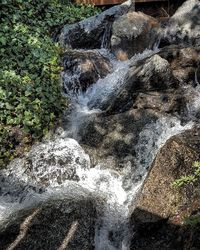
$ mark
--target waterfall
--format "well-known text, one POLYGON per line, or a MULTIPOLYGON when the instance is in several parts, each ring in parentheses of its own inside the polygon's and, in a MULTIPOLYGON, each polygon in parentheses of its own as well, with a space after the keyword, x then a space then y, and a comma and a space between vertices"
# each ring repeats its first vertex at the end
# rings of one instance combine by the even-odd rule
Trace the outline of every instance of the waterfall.
MULTIPOLYGON (((78 196, 82 196, 86 198, 91 196, 103 201, 103 206, 95 227, 95 250, 129 250, 131 231, 129 224, 129 208, 133 205, 137 194, 144 180, 150 166, 159 149, 170 137, 179 133, 184 130, 192 128, 194 114, 199 107, 198 97, 188 107, 189 121, 183 125, 177 117, 170 116, 159 119, 146 125, 139 134, 138 144, 136 146, 136 171, 132 172, 131 162, 128 162, 124 169, 120 173, 105 166, 97 165, 91 168, 90 158, 79 144, 77 135, 80 128, 90 115, 103 112, 102 107, 107 105, 109 99, 123 87, 125 77, 130 65, 138 61, 158 52, 156 47, 154 51, 146 50, 141 54, 136 55, 128 61, 120 62, 113 58, 113 56, 106 52, 113 66, 113 71, 104 78, 99 80, 94 84, 88 88, 86 92, 78 91, 76 95, 69 91, 68 93, 73 107, 68 119, 67 131, 55 136, 51 141, 47 141, 33 147, 31 151, 34 160, 25 170, 23 160, 19 159, 12 162, 7 169, 1 171, 1 175, 0 182, 1 186, 0 195, 0 229, 10 223, 17 211, 27 208, 34 207, 50 199, 69 197, 74 198, 78 196), (65 170, 58 159, 66 158, 66 153, 69 157, 70 165, 70 174, 65 172, 65 170), (44 158, 54 160, 46 165, 41 163, 44 158), (31 165, 32 172, 32 178, 30 178, 28 171, 31 165), (44 180, 46 180, 46 187, 41 186, 44 180), (24 183, 24 188, 19 184, 24 183)), ((199 97, 199 86, 194 91, 199 97)), ((99 53, 105 53, 105 50, 100 50, 99 53)), ((75 80, 77 76, 72 76, 75 80)))

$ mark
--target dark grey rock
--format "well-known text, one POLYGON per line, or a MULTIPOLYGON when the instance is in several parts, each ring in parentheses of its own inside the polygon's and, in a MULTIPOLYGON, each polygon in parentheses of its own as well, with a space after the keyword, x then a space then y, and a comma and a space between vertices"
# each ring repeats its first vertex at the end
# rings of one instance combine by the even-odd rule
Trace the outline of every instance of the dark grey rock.
POLYGON ((138 94, 141 92, 143 93, 151 91, 156 91, 161 92, 165 90, 178 88, 179 83, 173 74, 168 61, 162 58, 158 55, 153 55, 153 56, 144 60, 138 62, 129 69, 127 73, 121 88, 118 91, 110 100, 111 100, 109 104, 104 104, 108 112, 114 112, 126 110, 131 107, 132 107, 138 94))
POLYGON ((198 70, 200 63, 200 48, 196 47, 186 47, 178 45, 172 45, 170 46, 164 47, 159 53, 160 56, 165 59, 170 63, 170 66, 174 76, 179 82, 182 85, 191 85, 193 86, 198 84, 199 78, 198 74, 198 70))
POLYGON ((15 248, 19 250, 35 249, 51 250, 60 249, 65 239, 66 243, 69 238, 68 244, 62 249, 77 250, 94 250, 94 241, 96 217, 97 217, 96 205, 92 198, 85 199, 69 200, 56 200, 49 201, 44 204, 32 209, 25 209, 18 212, 10 218, 12 221, 4 230, 0 232, 0 250, 6 249, 13 244, 19 235, 24 235, 21 241, 19 241, 15 248))
POLYGON ((81 48, 90 49, 106 47, 110 45, 106 43, 109 41, 112 24, 116 18, 122 15, 127 12, 130 7, 130 3, 126 3, 122 5, 115 6, 107 10, 96 16, 87 19, 75 24, 70 25, 66 25, 62 30, 60 35, 59 40, 64 47, 69 47, 75 49, 81 48))

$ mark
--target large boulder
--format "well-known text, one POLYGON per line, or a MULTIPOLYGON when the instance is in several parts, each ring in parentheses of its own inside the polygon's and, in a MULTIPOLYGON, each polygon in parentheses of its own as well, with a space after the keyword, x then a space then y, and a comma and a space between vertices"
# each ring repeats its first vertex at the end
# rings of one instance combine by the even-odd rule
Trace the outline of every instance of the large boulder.
POLYGON ((109 42, 111 34, 111 30, 112 24, 116 18, 120 16, 128 11, 130 7, 129 0, 122 5, 115 6, 105 11, 98 15, 89 18, 74 24, 64 26, 61 32, 59 39, 60 43, 65 47, 69 47, 73 49, 77 49, 81 48, 90 49, 105 47, 109 47, 109 42))
POLYGON ((165 30, 164 40, 168 43, 178 44, 183 43, 192 46, 200 46, 200 4, 199 0, 188 0, 183 3, 183 4, 170 19, 165 30))
POLYGON ((200 63, 200 49, 197 47, 182 47, 179 45, 172 45, 170 46, 164 47, 164 48, 160 50, 159 55, 163 58, 167 60, 170 64, 173 74, 177 80, 178 80, 181 85, 193 85, 193 86, 197 84, 200 78, 200 71, 199 67, 200 63))
MULTIPOLYGON (((197 248, 185 248, 188 243, 190 247, 192 247, 188 241, 184 237, 185 233, 190 229, 184 228, 181 231, 180 227, 185 223, 185 219, 199 214, 200 208, 200 186, 199 181, 193 184, 192 183, 181 188, 176 188, 172 185, 179 177, 194 174, 193 162, 199 160, 200 150, 200 128, 193 128, 195 129, 188 130, 179 135, 171 137, 158 153, 151 167, 151 169, 143 185, 142 189, 135 206, 132 215, 132 222, 136 231, 136 235, 133 239, 133 248, 131 249, 160 249, 158 246, 163 247, 162 249, 199 249, 197 248), (150 237, 143 238, 144 229, 148 231, 148 228, 151 228, 152 232, 150 237), (168 234, 159 239, 162 234, 168 232, 168 234), (149 243, 149 248, 144 247, 147 242, 149 243), (138 248, 134 246, 137 242, 138 248), (179 248, 175 245, 179 243, 179 248), (175 235, 177 238, 173 239, 175 235)), ((192 238, 195 235, 189 234, 192 238)), ((198 241, 198 237, 196 237, 196 242, 198 241)))
POLYGON ((162 58, 158 55, 154 55, 149 58, 139 61, 131 66, 124 78, 124 82, 121 86, 116 92, 114 96, 107 101, 109 102, 103 101, 100 108, 107 110, 109 112, 120 112, 128 109, 132 107, 139 93, 144 93, 152 91, 156 91, 161 92, 171 89, 176 89, 179 85, 177 80, 174 76, 171 69, 168 61, 162 58))
POLYGON ((0 249, 21 249, 19 250, 36 249, 51 250, 55 249, 84 250, 90 250, 94 249, 95 224, 97 215, 96 205, 92 198, 82 199, 79 197, 78 199, 70 200, 65 199, 61 200, 58 199, 50 200, 42 205, 36 206, 33 208, 23 209, 17 212, 8 218, 9 222, 5 228, 0 231, 0 249))
POLYGON ((127 79, 127 85, 132 82, 132 88, 134 88, 134 91, 145 91, 160 90, 164 90, 178 87, 178 83, 175 78, 174 78, 168 61, 162 58, 158 55, 156 54, 149 58, 148 58, 143 62, 144 61, 139 61, 139 65, 134 66, 130 68, 126 77, 127 79))
POLYGON ((76 93, 80 90, 85 92, 89 86, 94 83, 100 78, 104 77, 109 73, 110 73, 112 68, 111 64, 107 58, 96 51, 86 51, 70 50, 65 52, 63 56, 63 61, 62 65, 64 66, 64 70, 62 73, 62 77, 63 87, 66 93, 69 94, 69 92, 76 93))
POLYGON ((140 12, 129 12, 123 15, 119 18, 113 23, 112 31, 111 44, 111 49, 115 54, 119 60, 126 60, 132 57, 134 54, 143 52, 146 49, 153 49, 154 45, 158 42, 159 38, 158 32, 159 28, 159 24, 157 20, 151 17, 140 12))

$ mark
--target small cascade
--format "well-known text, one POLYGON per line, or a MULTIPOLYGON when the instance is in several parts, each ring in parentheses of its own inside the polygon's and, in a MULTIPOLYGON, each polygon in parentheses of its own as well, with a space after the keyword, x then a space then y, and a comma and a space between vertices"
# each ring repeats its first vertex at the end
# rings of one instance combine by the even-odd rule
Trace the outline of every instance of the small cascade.
POLYGON ((124 78, 128 71, 130 66, 137 63, 139 61, 149 57, 159 52, 158 46, 152 50, 146 49, 143 53, 135 54, 130 60, 124 61, 118 61, 108 50, 102 49, 97 51, 106 58, 109 59, 112 65, 113 71, 104 78, 100 78, 96 83, 92 85, 84 92, 80 90, 78 79, 77 81, 78 76, 68 76, 65 79, 65 74, 63 74, 63 83, 64 87, 67 91, 67 97, 71 99, 72 111, 69 115, 68 120, 69 124, 67 125, 68 135, 72 137, 78 139, 77 135, 80 126, 86 122, 88 116, 100 113, 106 109, 109 104, 108 104, 115 94, 116 95, 123 88, 124 82, 124 78), (74 82, 74 87, 71 88, 66 85, 66 81, 69 82, 74 82), (70 80, 67 79, 71 77, 70 80))
MULTIPOLYGON (((149 166, 160 147, 165 143, 168 138, 184 130, 192 128, 194 123, 190 122, 184 126, 181 125, 179 120, 174 118, 165 118, 145 127, 140 134, 137 149, 137 172, 131 173, 131 167, 128 163, 125 169, 120 173, 107 169, 103 169, 98 165, 90 169, 89 157, 83 151, 75 140, 66 138, 58 138, 52 142, 42 144, 31 152, 35 158, 32 166, 34 178, 30 178, 29 174, 24 170, 23 161, 14 162, 8 169, 4 171, 4 177, 1 181, 0 221, 0 225, 4 226, 10 222, 10 216, 23 209, 27 209, 33 207, 37 207, 38 204, 43 203, 47 200, 58 198, 64 199, 66 197, 74 199, 81 195, 86 198, 92 196, 104 201, 103 209, 101 212, 102 216, 97 220, 95 232, 95 249, 100 250, 106 249, 117 250, 128 250, 129 248, 131 233, 129 225, 129 208, 133 203, 136 196, 143 182, 149 166), (73 169, 71 173, 71 177, 66 177, 67 173, 61 172, 66 170, 56 161, 56 156, 62 156, 64 162, 66 153, 74 160, 70 163, 73 169), (38 188, 38 183, 42 183, 44 179, 52 180, 46 188, 38 188), (53 159, 55 162, 48 166, 41 160, 42 155, 44 159, 53 159), (39 162, 43 163, 38 169, 39 162), (25 183, 22 188, 20 183, 25 183), (73 178, 74 174, 78 177, 73 178), (126 184, 124 188, 124 181, 126 184)), ((59 157, 59 161, 61 161, 62 157, 59 157)))
POLYGON ((102 39, 101 44, 101 48, 109 49, 110 45, 110 40, 112 28, 112 23, 108 23, 108 24, 105 28, 105 29, 102 39))
MULTIPOLYGON (((96 250, 129 250, 132 231, 129 223, 130 217, 130 207, 133 206, 141 186, 156 155, 159 150, 170 137, 193 127, 196 115, 200 108, 200 103, 199 99, 200 91, 197 77, 196 80, 197 87, 192 89, 194 96, 193 100, 187 106, 186 122, 183 124, 180 117, 167 114, 146 124, 139 133, 137 144, 135 147, 136 157, 134 171, 130 161, 128 161, 125 167, 120 171, 112 170, 109 165, 98 164, 92 168, 90 158, 79 143, 80 141, 78 135, 80 129, 89 119, 93 115, 102 114, 108 106, 111 99, 115 96, 123 89, 125 82, 125 78, 130 67, 139 61, 158 53, 158 49, 159 41, 155 46, 154 50, 150 50, 146 49, 143 53, 134 55, 130 60, 124 61, 118 61, 109 51, 104 48, 109 48, 108 39, 110 36, 111 26, 108 26, 104 34, 102 41, 102 49, 98 50, 101 55, 108 59, 112 65, 112 72, 101 78, 95 83, 88 87, 86 91, 81 91, 79 80, 79 74, 73 75, 62 74, 64 80, 63 84, 71 103, 70 111, 67 117, 66 131, 59 135, 55 135, 53 139, 44 142, 34 146, 25 159, 17 159, 10 164, 7 169, 1 171, 0 180, 0 230, 5 227, 14 220, 17 212, 30 208, 34 208, 48 200, 65 199, 76 199, 81 196, 85 198, 92 197, 96 200, 100 200, 102 205, 100 209, 99 216, 96 220, 94 246, 96 250)), ((87 28, 90 30, 92 26, 88 23, 87 28)))

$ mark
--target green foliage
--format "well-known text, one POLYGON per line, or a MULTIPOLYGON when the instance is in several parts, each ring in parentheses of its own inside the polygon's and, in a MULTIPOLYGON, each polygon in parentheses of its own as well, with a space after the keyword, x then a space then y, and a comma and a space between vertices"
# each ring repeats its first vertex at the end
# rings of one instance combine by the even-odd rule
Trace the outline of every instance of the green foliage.
MULTIPOLYGON (((193 170, 194 168, 193 174, 187 176, 183 176, 180 178, 174 181, 172 185, 175 188, 180 188, 185 186, 189 184, 193 184, 199 180, 200 176, 200 163, 199 161, 195 161, 193 164, 193 170)), ((196 216, 191 216, 185 219, 185 224, 187 225, 194 226, 200 223, 200 216, 198 215, 194 215, 196 216)))
POLYGON ((1 11, 0 16, 1 23, 0 30, 0 55, 1 59, 0 64, 0 145, 1 149, 0 156, 0 167, 8 163, 13 157, 17 155, 17 147, 26 137, 26 144, 30 144, 34 139, 39 139, 55 126, 56 121, 61 117, 63 109, 66 107, 66 100, 61 96, 59 74, 61 68, 59 65, 59 57, 62 51, 58 44, 55 44, 50 37, 50 33, 53 27, 58 26, 64 23, 71 23, 90 16, 97 13, 97 9, 91 6, 76 6, 71 4, 63 5, 57 0, 29 0, 25 1, 21 0, 2 0, 0 4, 1 11))
POLYGON ((193 170, 194 168, 193 174, 185 176, 183 176, 180 178, 174 181, 172 185, 175 188, 179 188, 188 184, 196 182, 199 179, 200 175, 200 162, 196 161, 193 164, 193 170))
POLYGON ((190 216, 190 217, 185 219, 185 224, 191 226, 197 226, 195 225, 200 224, 200 216, 198 215, 194 216, 190 216))

